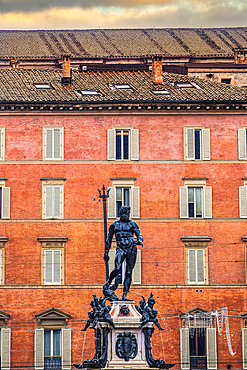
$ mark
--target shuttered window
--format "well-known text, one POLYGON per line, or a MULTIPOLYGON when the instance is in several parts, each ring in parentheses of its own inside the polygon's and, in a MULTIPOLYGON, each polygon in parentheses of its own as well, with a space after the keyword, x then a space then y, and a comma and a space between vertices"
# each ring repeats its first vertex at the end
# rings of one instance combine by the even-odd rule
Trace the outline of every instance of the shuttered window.
POLYGON ((62 369, 71 369, 71 329, 66 328, 62 328, 64 329, 61 329, 62 339, 62 343, 61 347, 62 351, 62 369))
POLYGON ((45 160, 62 160, 63 158, 63 127, 52 128, 48 127, 50 128, 44 128, 44 156, 43 156, 45 160))
POLYGON ((185 186, 180 188, 180 218, 212 218, 212 187, 189 187, 185 186))
POLYGON ((247 369, 247 328, 243 328, 242 331, 242 348, 243 364, 243 369, 247 369))
MULTIPOLYGON (((139 249, 137 249, 137 253, 136 262, 135 266, 132 272, 132 284, 141 284, 141 250, 139 249)), ((109 267, 110 273, 114 268, 114 264, 116 251, 115 249, 111 249, 109 252, 109 267)), ((125 276, 126 266, 125 260, 122 266, 121 276, 120 280, 120 284, 123 284, 125 276)))
POLYGON ((6 128, 2 127, 0 129, 0 160, 4 160, 5 158, 5 129, 6 128))
POLYGON ((181 365, 181 369, 190 369, 190 362, 189 343, 189 328, 181 328, 180 331, 180 347, 181 365))
POLYGON ((205 253, 204 249, 188 249, 188 278, 188 283, 191 284, 205 284, 205 253))
POLYGON ((108 129, 107 134, 107 160, 139 160, 139 129, 118 129, 108 129))
POLYGON ((206 330, 206 334, 207 352, 207 369, 217 369, 217 353, 216 334, 216 328, 207 328, 206 330))
POLYGON ((247 130, 244 128, 238 130, 238 156, 239 160, 246 160, 247 158, 247 148, 246 144, 247 130))
POLYGON ((2 249, 0 249, 0 284, 4 283, 3 282, 3 275, 2 260, 2 249))
POLYGON ((185 133, 185 158, 188 160, 210 160, 210 130, 208 129, 186 128, 185 133))
POLYGON ((51 219, 58 218, 62 218, 63 210, 63 185, 56 185, 52 186, 44 186, 44 197, 45 205, 44 203, 45 218, 53 218, 51 219))
POLYGON ((140 218, 140 188, 135 186, 129 187, 122 187, 118 186, 116 187, 112 187, 109 194, 108 203, 108 218, 114 218, 119 217, 119 211, 122 206, 130 206, 131 208, 131 218, 140 218))
POLYGON ((247 218, 247 186, 240 186, 239 189, 239 210, 240 218, 247 218))
POLYGON ((1 331, 1 369, 4 370, 8 370, 10 369, 11 357, 10 359, 11 349, 11 329, 9 328, 2 328, 1 331))
POLYGON ((44 280, 45 284, 61 284, 61 250, 45 250, 44 253, 44 280))

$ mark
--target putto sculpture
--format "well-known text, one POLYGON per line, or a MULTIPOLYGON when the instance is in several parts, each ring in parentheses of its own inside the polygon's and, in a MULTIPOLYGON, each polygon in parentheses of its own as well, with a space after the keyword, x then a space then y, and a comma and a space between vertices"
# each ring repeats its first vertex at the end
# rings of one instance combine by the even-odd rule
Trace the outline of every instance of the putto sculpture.
POLYGON ((155 301, 153 297, 153 293, 151 291, 150 298, 149 296, 147 303, 144 297, 142 295, 142 299, 139 304, 141 306, 135 306, 137 310, 142 316, 142 322, 139 328, 143 328, 142 327, 149 322, 153 322, 157 327, 160 330, 164 330, 160 325, 158 319, 157 320, 157 315, 158 311, 153 309, 155 302, 155 301))
POLYGON ((93 295, 94 299, 93 299, 90 304, 92 308, 92 310, 88 312, 88 316, 89 318, 85 326, 82 330, 82 331, 86 331, 91 324, 91 328, 95 328, 98 322, 107 322, 112 327, 115 329, 115 326, 113 322, 109 313, 111 309, 111 306, 106 306, 105 304, 106 300, 102 298, 102 295, 99 300, 95 294, 93 295))
POLYGON ((105 248, 105 252, 104 259, 106 263, 110 260, 108 255, 111 245, 114 234, 117 242, 115 261, 115 268, 111 271, 110 276, 108 280, 103 287, 103 291, 105 298, 111 301, 119 299, 114 292, 117 288, 119 283, 118 277, 121 272, 123 262, 126 261, 126 268, 124 281, 123 286, 123 291, 122 300, 128 301, 127 296, 131 283, 132 277, 132 272, 136 262, 137 249, 136 245, 140 245, 143 246, 143 238, 138 226, 137 223, 129 219, 130 215, 130 207, 122 206, 119 211, 120 219, 116 221, 110 225, 108 237, 106 241, 105 248), (111 285, 111 284, 115 278, 115 283, 111 285), (135 240, 134 235, 136 236, 137 240, 135 240))

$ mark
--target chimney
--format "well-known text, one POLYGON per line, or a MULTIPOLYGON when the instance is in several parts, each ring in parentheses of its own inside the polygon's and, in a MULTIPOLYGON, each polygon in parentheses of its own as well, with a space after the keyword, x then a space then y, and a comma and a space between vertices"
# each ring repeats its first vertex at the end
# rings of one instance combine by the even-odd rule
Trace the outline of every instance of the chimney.
POLYGON ((154 84, 161 84, 163 83, 162 70, 162 55, 153 55, 152 60, 152 79, 154 84))
POLYGON ((70 55, 62 55, 63 65, 62 63, 63 76, 61 82, 63 84, 70 84, 71 82, 72 77, 71 74, 70 59, 70 55))
POLYGON ((235 48, 234 51, 234 63, 237 64, 247 64, 247 48, 235 48))

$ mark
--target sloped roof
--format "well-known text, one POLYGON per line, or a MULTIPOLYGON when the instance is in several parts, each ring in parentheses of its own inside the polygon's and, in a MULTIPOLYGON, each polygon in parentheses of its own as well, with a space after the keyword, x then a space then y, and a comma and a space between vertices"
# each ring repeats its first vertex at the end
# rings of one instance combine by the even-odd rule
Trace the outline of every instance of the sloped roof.
POLYGON ((247 27, 236 27, 234 28, 167 28, 135 29, 100 29, 78 30, 38 30, 22 31, 0 30, 0 58, 60 58, 61 54, 68 53, 73 57, 132 57, 149 56, 155 54, 162 54, 168 56, 208 56, 212 55, 233 56, 233 48, 240 48, 247 47, 247 27))
POLYGON ((137 72, 124 71, 120 72, 73 72, 72 81, 71 86, 61 85, 62 70, 13 69, 4 69, 0 71, 0 104, 6 102, 72 102, 91 103, 121 102, 170 101, 174 102, 201 101, 211 102, 216 101, 243 101, 247 100, 247 89, 242 88, 191 77, 172 74, 163 73, 163 84, 157 86, 152 81, 151 72, 147 71, 137 72), (38 88, 34 86, 41 83, 50 84, 51 88, 38 88), (116 88, 117 84, 124 85, 129 85, 131 88, 120 88, 116 88))

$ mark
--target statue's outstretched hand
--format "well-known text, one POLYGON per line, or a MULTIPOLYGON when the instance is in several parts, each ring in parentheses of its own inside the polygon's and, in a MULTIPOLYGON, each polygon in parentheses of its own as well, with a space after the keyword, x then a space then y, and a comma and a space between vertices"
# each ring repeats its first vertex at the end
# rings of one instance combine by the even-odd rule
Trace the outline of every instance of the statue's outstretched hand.
POLYGON ((104 260, 106 264, 109 260, 109 258, 108 254, 105 253, 104 256, 104 260))

